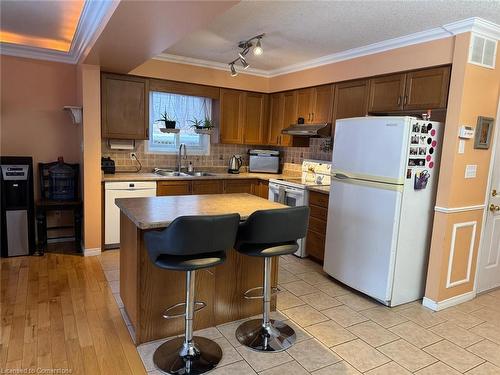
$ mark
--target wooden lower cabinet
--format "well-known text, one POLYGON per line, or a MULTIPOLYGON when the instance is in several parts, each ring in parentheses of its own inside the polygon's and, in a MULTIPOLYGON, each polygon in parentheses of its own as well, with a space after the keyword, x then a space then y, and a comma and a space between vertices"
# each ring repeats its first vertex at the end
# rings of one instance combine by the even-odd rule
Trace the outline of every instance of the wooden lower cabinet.
POLYGON ((309 256, 319 261, 323 262, 324 258, 327 224, 328 202, 329 196, 328 194, 311 191, 309 195, 309 202, 310 212, 309 225, 306 240, 306 250, 309 256))
POLYGON ((191 194, 192 188, 191 181, 157 181, 157 196, 164 196, 183 195, 187 195, 191 194))
POLYGON ((252 179, 243 179, 239 180, 236 179, 232 180, 224 180, 224 193, 243 193, 254 194, 255 189, 254 186, 258 184, 258 180, 252 179))
POLYGON ((203 180, 199 181, 193 181, 192 184, 192 194, 222 194, 223 192, 223 181, 219 180, 203 180))
POLYGON ((199 180, 167 181, 157 181, 157 196, 189 195, 190 194, 212 194, 235 193, 246 193, 255 195, 267 199, 268 197, 268 181, 253 179, 233 179, 221 180, 223 179, 199 180))

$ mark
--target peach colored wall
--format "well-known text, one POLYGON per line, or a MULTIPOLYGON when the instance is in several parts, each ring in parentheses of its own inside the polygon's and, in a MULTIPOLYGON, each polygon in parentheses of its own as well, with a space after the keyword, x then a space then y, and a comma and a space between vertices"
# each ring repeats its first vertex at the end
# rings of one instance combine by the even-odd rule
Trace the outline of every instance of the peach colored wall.
POLYGON ((448 64, 452 63, 454 43, 454 37, 452 37, 442 39, 395 49, 353 59, 343 61, 297 72, 282 75, 271 78, 269 84, 270 92, 280 91, 333 82, 337 82, 359 78, 395 72, 448 64))
POLYGON ((236 77, 231 77, 229 71, 183 64, 151 59, 147 61, 130 72, 130 74, 155 78, 201 84, 253 91, 262 92, 269 92, 269 78, 239 73, 236 77))
POLYGON ((81 65, 78 70, 81 100, 83 105, 83 120, 82 151, 84 187, 83 191, 84 207, 84 232, 83 239, 85 252, 90 250, 95 251, 101 251, 101 171, 100 167, 101 149, 101 126, 100 103, 100 70, 98 66, 86 65, 81 65))
POLYGON ((438 40, 397 49, 325 65, 319 67, 269 78, 241 73, 234 77, 230 76, 229 71, 158 60, 149 60, 131 71, 130 74, 179 81, 262 92, 275 92, 353 79, 394 72, 447 64, 451 63, 453 56, 454 37, 438 40))
MULTIPOLYGON (((1 102, 0 153, 4 155, 25 156, 33 156, 35 170, 38 162, 49 162, 57 160, 57 156, 63 156, 66 162, 79 162, 79 135, 80 127, 73 124, 69 114, 62 110, 64 105, 74 105, 76 100, 76 69, 73 65, 1 55, 1 102)), ((39 184, 35 183, 35 194, 39 196, 39 184)))
MULTIPOLYGON (((475 129, 478 116, 496 117, 500 88, 500 55, 497 55, 496 69, 489 69, 467 63, 470 34, 459 34, 456 38, 447 114, 436 205, 445 208, 457 208, 484 204, 491 156, 491 150, 479 150, 473 148, 474 140, 466 141, 465 154, 458 154, 458 128, 462 125, 472 125, 475 129), (464 179, 465 167, 469 164, 477 165, 477 177, 472 179, 464 179)), ((434 301, 441 301, 473 291, 478 251, 484 208, 465 212, 435 213, 426 291, 426 297, 434 301), (453 225, 465 222, 477 222, 473 248, 471 274, 468 282, 452 287, 447 287, 446 282, 451 253, 453 225)), ((451 277, 452 282, 455 278, 461 279, 468 265, 469 245, 472 238, 472 231, 461 231, 455 242, 455 252, 452 260, 451 277)))

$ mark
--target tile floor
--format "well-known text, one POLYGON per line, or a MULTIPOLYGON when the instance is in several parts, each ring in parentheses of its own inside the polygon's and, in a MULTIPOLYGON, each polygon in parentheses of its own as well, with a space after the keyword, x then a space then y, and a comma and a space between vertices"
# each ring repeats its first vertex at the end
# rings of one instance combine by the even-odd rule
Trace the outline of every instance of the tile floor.
MULTIPOLYGON (((285 319, 297 332, 297 343, 284 353, 256 353, 240 345, 233 335, 240 322, 233 322, 200 331, 196 334, 214 339, 223 349, 224 356, 218 367, 211 373, 215 375, 278 374, 296 375, 307 374, 321 375, 338 374, 406 374, 433 375, 458 374, 481 375, 500 374, 500 289, 484 294, 469 302, 436 313, 423 307, 419 301, 390 309, 334 281, 323 272, 321 266, 309 260, 288 256, 280 258, 279 281, 281 291, 278 295, 278 311, 273 313, 273 318, 285 319)), ((119 297, 119 272, 114 264, 102 264, 125 321, 129 324, 119 297)), ((141 345, 137 349, 149 374, 158 374, 152 362, 152 353, 165 339, 141 345)))

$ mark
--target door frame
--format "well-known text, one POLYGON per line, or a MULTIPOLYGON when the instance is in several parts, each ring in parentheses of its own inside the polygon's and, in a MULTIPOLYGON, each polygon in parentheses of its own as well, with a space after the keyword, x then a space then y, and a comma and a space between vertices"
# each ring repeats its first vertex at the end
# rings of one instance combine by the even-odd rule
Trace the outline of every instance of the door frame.
POLYGON ((496 160, 497 152, 500 152, 500 135, 497 133, 500 133, 500 97, 497 106, 497 112, 494 127, 492 152, 490 158, 490 163, 488 175, 487 190, 486 188, 484 203, 484 207, 481 230, 480 232, 481 234, 478 251, 474 284, 473 291, 475 296, 478 292, 477 290, 478 286, 479 274, 481 270, 480 267, 480 260, 485 250, 484 247, 485 245, 484 236, 486 228, 486 221, 488 213, 488 206, 489 198, 492 186, 492 180, 493 168, 496 160))

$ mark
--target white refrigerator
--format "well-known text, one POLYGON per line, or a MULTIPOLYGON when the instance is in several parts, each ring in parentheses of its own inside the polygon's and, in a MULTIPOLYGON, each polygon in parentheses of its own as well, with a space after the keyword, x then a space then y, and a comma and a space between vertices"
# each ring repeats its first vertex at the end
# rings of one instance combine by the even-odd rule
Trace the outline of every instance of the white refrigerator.
POLYGON ((394 306, 416 300, 423 296, 426 276, 434 207, 439 168, 440 147, 443 127, 441 123, 421 120, 405 116, 386 116, 343 119, 336 122, 324 265, 324 271, 341 282, 390 306, 394 306))

